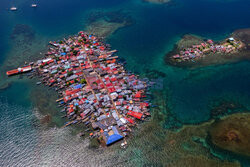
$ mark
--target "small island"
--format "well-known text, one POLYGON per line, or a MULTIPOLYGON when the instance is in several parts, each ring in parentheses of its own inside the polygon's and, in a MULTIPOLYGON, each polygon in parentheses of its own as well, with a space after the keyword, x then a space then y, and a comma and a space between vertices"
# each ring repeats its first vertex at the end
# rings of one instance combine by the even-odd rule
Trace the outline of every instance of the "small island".
MULTIPOLYGON (((123 66, 123 63, 119 62, 118 56, 113 55, 118 50, 110 50, 109 45, 105 44, 101 39, 91 34, 81 31, 77 35, 58 41, 50 42, 50 46, 44 58, 35 62, 31 62, 24 67, 22 67, 5 72, 9 76, 30 72, 29 76, 39 77, 40 80, 37 85, 43 84, 54 89, 58 92, 59 99, 56 100, 61 108, 61 112, 69 121, 65 123, 64 127, 76 124, 82 124, 88 128, 87 131, 82 132, 81 136, 85 134, 90 136, 92 143, 99 143, 104 146, 108 146, 128 136, 131 131, 131 127, 135 126, 139 120, 143 120, 150 115, 149 110, 149 99, 146 99, 146 90, 149 85, 148 79, 142 80, 136 75, 125 70, 123 66)), ((47 123, 51 120, 51 116, 47 115, 40 122, 47 123)), ((125 140, 121 145, 123 148, 127 144, 125 140)))
POLYGON ((205 40, 200 37, 193 35, 184 35, 180 41, 175 45, 174 50, 165 55, 165 62, 171 65, 181 67, 199 67, 213 65, 223 64, 237 62, 246 59, 250 59, 250 45, 249 47, 250 39, 250 29, 242 29, 234 32, 229 37, 224 40, 219 42, 215 42, 210 39, 205 40))

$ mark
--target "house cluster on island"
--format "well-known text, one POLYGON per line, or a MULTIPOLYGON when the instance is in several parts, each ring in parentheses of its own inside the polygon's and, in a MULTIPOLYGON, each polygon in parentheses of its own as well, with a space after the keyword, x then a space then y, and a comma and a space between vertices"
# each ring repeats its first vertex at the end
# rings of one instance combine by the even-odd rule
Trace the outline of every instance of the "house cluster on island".
POLYGON ((108 47, 96 37, 81 31, 75 36, 70 37, 61 41, 49 43, 54 47, 50 47, 45 58, 34 63, 32 67, 42 79, 42 83, 55 88, 59 93, 61 98, 56 101, 65 108, 61 111, 66 113, 66 117, 70 120, 64 124, 67 126, 74 124, 83 123, 87 126, 94 130, 89 136, 96 137, 107 145, 109 145, 124 138, 131 131, 130 126, 134 126, 137 120, 141 120, 150 115, 149 110, 149 102, 146 97, 147 82, 139 79, 138 76, 125 71, 122 63, 117 62, 117 56, 113 56, 116 50, 110 51, 108 47))
POLYGON ((241 41, 237 40, 232 37, 229 37, 225 42, 218 44, 215 43, 210 39, 205 42, 201 43, 197 45, 193 45, 192 47, 188 48, 183 48, 178 54, 171 56, 172 59, 179 62, 184 61, 191 61, 195 62, 195 60, 197 60, 206 56, 210 55, 212 56, 218 54, 229 54, 234 53, 240 49, 241 47, 242 49, 243 44, 241 41))

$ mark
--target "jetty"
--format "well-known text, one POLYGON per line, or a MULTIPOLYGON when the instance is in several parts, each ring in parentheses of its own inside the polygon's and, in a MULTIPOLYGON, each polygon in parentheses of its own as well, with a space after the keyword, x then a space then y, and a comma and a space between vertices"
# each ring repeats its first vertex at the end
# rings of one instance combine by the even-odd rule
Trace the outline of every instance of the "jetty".
POLYGON ((110 47, 95 36, 82 31, 76 35, 60 41, 49 42, 50 47, 44 58, 31 64, 32 73, 40 78, 42 83, 55 89, 58 93, 60 97, 56 102, 64 109, 60 112, 64 112, 68 120, 63 127, 69 126, 73 124, 83 124, 91 129, 90 138, 98 138, 100 143, 104 143, 108 146, 128 136, 131 131, 130 127, 135 126, 138 121, 143 120, 150 115, 149 111, 150 105, 148 99, 146 99, 148 83, 142 80, 136 75, 128 72, 124 69, 123 64, 119 62, 119 58, 115 55, 118 50, 110 50, 110 47))

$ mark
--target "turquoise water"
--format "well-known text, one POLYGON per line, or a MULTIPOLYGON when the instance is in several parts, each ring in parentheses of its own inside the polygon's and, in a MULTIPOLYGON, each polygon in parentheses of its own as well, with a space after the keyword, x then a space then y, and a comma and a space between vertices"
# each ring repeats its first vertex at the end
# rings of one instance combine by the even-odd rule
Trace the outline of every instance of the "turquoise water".
MULTIPOLYGON (((4 0, 0 2, 0 59, 1 83, 6 82, 4 74, 5 70, 16 66, 7 67, 9 61, 15 62, 20 65, 26 60, 35 59, 42 56, 38 53, 46 48, 48 40, 55 40, 76 33, 85 28, 90 14, 98 10, 109 12, 115 12, 120 10, 130 16, 133 20, 133 24, 120 29, 107 38, 107 43, 111 44, 113 49, 119 49, 119 56, 127 60, 127 69, 143 76, 149 77, 153 74, 153 79, 158 79, 161 85, 156 89, 162 92, 168 107, 167 111, 175 121, 170 126, 168 117, 162 126, 167 129, 175 124, 181 125, 202 123, 210 119, 210 104, 219 100, 227 100, 236 101, 250 110, 250 63, 246 61, 233 64, 207 67, 196 69, 183 69, 169 66, 164 63, 164 56, 184 34, 190 33, 217 40, 223 39, 235 29, 250 27, 249 10, 250 2, 246 0, 236 0, 222 3, 218 0, 177 0, 169 5, 156 5, 142 2, 138 0, 111 0, 107 1, 95 0, 89 0, 83 1, 79 0, 71 1, 47 0, 39 1, 36 9, 30 8, 31 0, 21 1, 14 0, 10 1, 4 0), (16 24, 26 24, 35 32, 35 37, 32 41, 33 45, 27 45, 23 48, 16 47, 15 42, 9 38, 16 24), (16 12, 10 12, 5 9, 15 5, 20 9, 16 12), (23 56, 15 59, 15 56, 19 56, 26 49, 28 49, 23 56)), ((0 91, 1 136, 0 144, 4 146, 0 151, 0 166, 30 166, 34 165, 49 166, 57 165, 64 166, 76 165, 78 163, 92 163, 99 167, 102 162, 108 167, 114 159, 105 157, 113 157, 114 152, 110 149, 104 151, 107 155, 103 156, 103 150, 96 153, 89 150, 85 141, 84 142, 69 134, 68 130, 45 128, 38 120, 41 116, 33 103, 32 98, 36 98, 31 95, 34 90, 34 83, 15 77, 7 80, 12 83, 10 87, 0 91), (94 161, 94 156, 98 157, 101 161, 94 161), (78 161, 71 163, 73 157, 78 161), (80 159, 81 155, 87 159, 80 159), (50 159, 54 156, 55 160, 50 159)), ((143 165, 145 156, 141 150, 135 148, 135 162, 140 162, 139 166, 143 165)), ((246 166, 250 161, 231 156, 246 166)), ((127 162, 120 160, 122 164, 127 162)))

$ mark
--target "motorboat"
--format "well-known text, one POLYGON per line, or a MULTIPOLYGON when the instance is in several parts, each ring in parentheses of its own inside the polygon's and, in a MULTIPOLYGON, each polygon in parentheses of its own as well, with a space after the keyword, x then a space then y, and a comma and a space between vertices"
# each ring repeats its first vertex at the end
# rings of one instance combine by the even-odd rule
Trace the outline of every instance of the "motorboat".
POLYGON ((37 6, 37 4, 32 4, 31 6, 32 8, 36 8, 37 6))
POLYGON ((17 9, 17 7, 14 7, 14 6, 9 9, 12 11, 16 11, 17 9))

